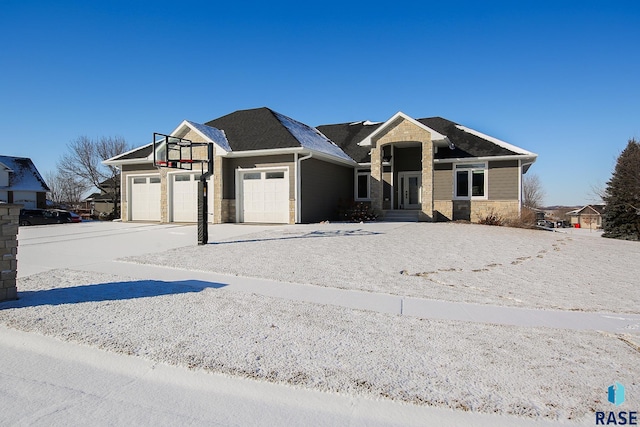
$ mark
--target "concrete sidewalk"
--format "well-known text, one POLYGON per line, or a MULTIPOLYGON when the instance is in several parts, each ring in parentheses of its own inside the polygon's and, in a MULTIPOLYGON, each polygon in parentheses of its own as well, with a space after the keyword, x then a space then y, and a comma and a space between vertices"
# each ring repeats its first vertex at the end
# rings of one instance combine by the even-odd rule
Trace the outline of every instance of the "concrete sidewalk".
POLYGON ((545 327, 574 330, 597 330, 616 333, 633 333, 640 334, 640 315, 609 313, 597 313, 551 310, 541 310, 432 300, 353 290, 348 290, 311 285, 280 282, 264 279, 234 276, 207 272, 193 271, 114 261, 84 265, 83 270, 122 275, 133 278, 163 281, 194 281, 194 286, 200 286, 197 281, 224 284, 227 290, 252 293, 291 300, 330 305, 431 319, 449 320, 530 327, 545 327))

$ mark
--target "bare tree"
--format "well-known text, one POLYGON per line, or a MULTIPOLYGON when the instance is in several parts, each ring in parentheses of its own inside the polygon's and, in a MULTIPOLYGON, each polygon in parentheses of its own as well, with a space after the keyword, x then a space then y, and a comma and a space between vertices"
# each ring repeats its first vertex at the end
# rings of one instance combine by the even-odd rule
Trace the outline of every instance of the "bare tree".
POLYGON ((83 196, 90 188, 86 183, 75 177, 64 173, 60 171, 50 172, 45 173, 45 179, 50 189, 49 194, 49 199, 57 205, 70 205, 74 206, 79 204, 82 200, 83 196))
POLYGON ((544 197, 545 193, 542 187, 542 185, 538 176, 534 174, 523 175, 523 202, 524 206, 531 208, 539 208, 542 204, 544 197))
POLYGON ((81 136, 67 144, 68 151, 62 157, 58 164, 58 168, 61 174, 74 178, 86 184, 97 188, 110 197, 114 205, 114 213, 117 217, 119 211, 120 194, 119 177, 119 171, 117 167, 103 164, 103 161, 129 150, 129 147, 123 137, 104 137, 94 140, 86 136, 81 136))

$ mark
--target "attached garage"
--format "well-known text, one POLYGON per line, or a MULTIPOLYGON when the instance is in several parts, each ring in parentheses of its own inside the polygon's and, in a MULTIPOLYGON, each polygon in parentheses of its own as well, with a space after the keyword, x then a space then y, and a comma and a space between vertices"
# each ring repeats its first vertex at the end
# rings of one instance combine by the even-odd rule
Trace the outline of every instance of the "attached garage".
POLYGON ((13 203, 23 205, 23 208, 28 209, 32 209, 37 208, 37 196, 36 192, 26 191, 13 191, 13 203))
POLYGON ((161 221, 161 180, 159 175, 152 176, 133 176, 129 178, 129 219, 133 221, 161 221))
MULTIPOLYGON (((169 179, 170 187, 169 192, 170 222, 197 222, 198 184, 201 173, 176 173, 174 174, 169 174, 169 179)), ((209 191, 208 198, 209 204, 208 209, 209 213, 213 213, 213 182, 209 181, 208 189, 209 191)), ((209 215, 208 221, 211 222, 212 215, 209 215)))
POLYGON ((289 223, 289 182, 288 169, 280 169, 258 170, 238 170, 237 188, 239 192, 237 199, 240 208, 238 214, 238 222, 255 223, 289 223))

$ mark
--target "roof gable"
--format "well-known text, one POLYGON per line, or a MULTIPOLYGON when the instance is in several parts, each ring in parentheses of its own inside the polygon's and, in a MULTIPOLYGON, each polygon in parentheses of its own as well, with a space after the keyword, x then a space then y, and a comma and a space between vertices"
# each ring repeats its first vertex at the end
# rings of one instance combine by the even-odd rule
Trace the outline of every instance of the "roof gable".
POLYGON ((398 112, 388 120, 382 124, 369 135, 362 141, 357 144, 362 145, 371 145, 371 142, 374 137, 389 127, 393 126, 397 123, 399 119, 403 119, 427 131, 431 134, 431 141, 445 141, 446 136, 435 130, 423 123, 416 120, 401 112, 398 112))
POLYGON ((207 142, 212 142, 222 149, 227 152, 231 151, 231 147, 230 147, 224 131, 210 126, 201 124, 187 120, 184 120, 171 135, 174 136, 182 129, 186 127, 190 128, 202 137, 207 142))
POLYGON ((585 206, 579 209, 573 210, 575 211, 568 212, 569 215, 580 215, 584 214, 591 215, 600 215, 604 214, 605 205, 585 205, 585 206))
POLYGON ((6 169, 9 173, 9 184, 6 188, 13 191, 24 191, 47 192, 49 188, 30 158, 15 157, 7 156, 0 156, 0 162, 6 169))

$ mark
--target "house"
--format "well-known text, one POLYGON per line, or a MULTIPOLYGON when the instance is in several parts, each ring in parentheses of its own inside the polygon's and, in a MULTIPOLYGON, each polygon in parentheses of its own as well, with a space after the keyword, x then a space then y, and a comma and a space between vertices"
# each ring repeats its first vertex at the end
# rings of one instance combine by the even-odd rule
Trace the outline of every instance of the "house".
MULTIPOLYGON (((213 145, 214 169, 209 186, 210 222, 307 223, 336 218, 339 201, 351 200, 368 204, 384 216, 403 211, 422 221, 449 220, 477 220, 490 213, 511 216, 519 215, 522 198, 522 176, 537 158, 535 154, 442 118, 413 119, 400 111, 385 122, 364 121, 311 127, 267 108, 237 111, 203 124, 184 120, 170 135, 213 145)), ((152 143, 104 161, 121 169, 122 217, 123 221, 196 222, 197 183, 202 171, 154 168, 154 147, 152 143)))
POLYGON ((605 205, 599 204, 595 204, 593 205, 587 205, 581 208, 571 211, 566 214, 570 216, 570 222, 572 226, 579 228, 600 229, 602 228, 605 205))
POLYGON ((29 158, 7 156, 0 155, 0 202, 18 204, 30 209, 35 208, 46 208, 46 193, 50 190, 33 163, 29 158))
POLYGON ((114 212, 114 199, 119 193, 120 180, 118 176, 114 178, 110 178, 100 183, 100 192, 96 192, 91 194, 83 200, 80 209, 86 217, 96 218, 111 217, 114 212))

